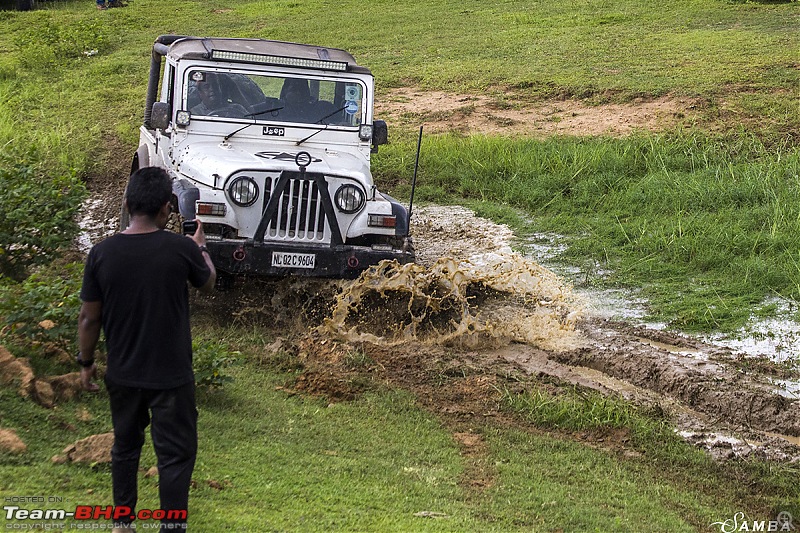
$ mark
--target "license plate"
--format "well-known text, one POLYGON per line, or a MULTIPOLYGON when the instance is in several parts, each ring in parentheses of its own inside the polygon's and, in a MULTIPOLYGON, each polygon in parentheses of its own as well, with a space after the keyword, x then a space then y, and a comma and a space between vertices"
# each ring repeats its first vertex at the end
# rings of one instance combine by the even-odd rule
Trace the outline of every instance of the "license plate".
POLYGON ((272 266, 282 268, 300 268, 311 269, 315 268, 315 254, 292 253, 272 251, 272 266))

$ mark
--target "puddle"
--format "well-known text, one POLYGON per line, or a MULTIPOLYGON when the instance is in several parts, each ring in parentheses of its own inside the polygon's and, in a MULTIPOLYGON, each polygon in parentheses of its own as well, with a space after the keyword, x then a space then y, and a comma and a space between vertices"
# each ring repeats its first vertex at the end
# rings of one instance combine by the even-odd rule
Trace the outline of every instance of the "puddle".
MULTIPOLYGON (((595 289, 586 286, 591 278, 603 277, 606 273, 592 264, 577 266, 560 264, 557 258, 566 248, 564 237, 549 233, 536 233, 522 244, 525 256, 540 263, 575 284, 573 290, 576 296, 583 299, 586 315, 604 319, 625 321, 657 330, 665 330, 666 324, 647 321, 647 302, 629 290, 615 289, 595 289)), ((754 318, 752 324, 732 334, 718 334, 696 335, 696 339, 751 356, 766 357, 778 363, 800 359, 800 323, 782 317, 793 316, 796 311, 792 303, 782 299, 772 298, 764 302, 764 306, 776 306, 776 318, 754 318)), ((790 389, 800 390, 800 383, 790 382, 790 389)), ((680 353, 691 357, 693 353, 680 353)))
POLYGON ((772 298, 764 302, 764 306, 775 306, 777 317, 754 319, 753 323, 735 333, 725 335, 719 334, 707 336, 709 341, 732 350, 754 356, 766 356, 776 362, 784 362, 797 359, 800 354, 800 324, 790 319, 776 318, 780 317, 793 316, 796 311, 792 303, 785 300, 772 298))
POLYGON ((795 380, 786 380, 774 378, 768 379, 775 388, 775 392, 780 395, 793 400, 800 398, 800 382, 795 380))
POLYGON ((118 221, 116 217, 110 218, 103 220, 103 212, 107 210, 103 198, 85 200, 81 210, 81 217, 78 223, 81 230, 76 240, 78 248, 82 253, 88 253, 92 246, 104 238, 114 234, 117 231, 118 221))
POLYGON ((791 436, 774 433, 766 433, 768 436, 776 438, 782 439, 796 446, 800 446, 800 436, 791 436))
POLYGON ((706 362, 709 360, 708 353, 702 350, 688 347, 681 347, 671 344, 643 337, 638 337, 639 341, 654 348, 662 350, 672 354, 696 359, 702 362, 706 362))

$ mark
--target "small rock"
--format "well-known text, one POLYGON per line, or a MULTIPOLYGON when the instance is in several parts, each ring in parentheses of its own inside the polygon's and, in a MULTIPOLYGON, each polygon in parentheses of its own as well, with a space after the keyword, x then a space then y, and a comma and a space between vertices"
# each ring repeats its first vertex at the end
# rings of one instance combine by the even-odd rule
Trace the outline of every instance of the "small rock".
POLYGON ((91 464, 96 463, 111 463, 111 447, 113 446, 114 438, 113 432, 108 433, 98 434, 82 439, 66 447, 63 452, 71 462, 87 463, 91 464))
POLYGON ((46 319, 38 323, 39 327, 43 329, 48 330, 52 329, 57 325, 52 320, 46 319))
POLYGON ((273 343, 266 347, 266 350, 270 353, 277 353, 285 350, 286 346, 286 339, 282 338, 283 337, 278 337, 273 343))
POLYGON ((5 352, 7 353, 0 355, 3 361, 0 365, 0 382, 4 384, 9 385, 16 383, 19 385, 19 394, 24 397, 29 397, 34 379, 34 373, 27 360, 13 357, 8 358, 9 354, 5 348, 1 348, 0 353, 5 352))
POLYGON ((13 429, 0 429, 0 450, 4 450, 9 452, 19 454, 27 452, 27 446, 13 429))
POLYGON ((54 405, 55 395, 53 389, 50 384, 43 380, 34 380, 32 390, 34 400, 40 405, 46 408, 52 408, 54 405))
POLYGON ((68 401, 76 397, 81 391, 80 375, 79 371, 48 378, 56 397, 60 401, 68 401))
POLYGON ((76 357, 67 351, 56 343, 47 343, 42 346, 47 357, 54 358, 58 362, 64 364, 73 364, 76 357))
POLYGON ((2 366, 10 361, 16 359, 5 347, 0 345, 0 366, 2 366))

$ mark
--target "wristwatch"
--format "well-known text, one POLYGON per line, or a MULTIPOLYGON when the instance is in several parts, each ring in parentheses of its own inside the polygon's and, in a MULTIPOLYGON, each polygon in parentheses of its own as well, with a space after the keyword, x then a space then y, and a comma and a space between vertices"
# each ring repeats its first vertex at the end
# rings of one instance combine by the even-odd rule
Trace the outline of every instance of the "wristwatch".
POLYGON ((200 245, 199 247, 200 253, 205 252, 210 254, 206 245, 200 245))
POLYGON ((95 362, 94 359, 87 361, 83 360, 82 357, 81 352, 78 352, 76 359, 77 364, 84 368, 88 368, 92 366, 95 362))

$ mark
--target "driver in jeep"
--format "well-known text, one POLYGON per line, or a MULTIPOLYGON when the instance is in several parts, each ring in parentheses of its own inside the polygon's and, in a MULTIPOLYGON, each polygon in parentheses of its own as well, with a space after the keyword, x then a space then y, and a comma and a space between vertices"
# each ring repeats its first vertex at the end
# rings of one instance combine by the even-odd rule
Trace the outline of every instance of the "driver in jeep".
POLYGON ((214 116, 234 118, 242 118, 249 114, 247 109, 241 105, 229 100, 222 86, 221 80, 216 73, 206 73, 205 79, 196 81, 194 85, 197 97, 200 99, 200 103, 192 107, 190 110, 193 115, 208 116, 214 116))

